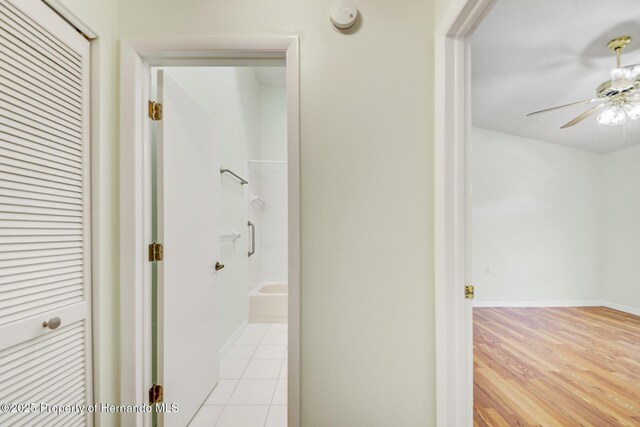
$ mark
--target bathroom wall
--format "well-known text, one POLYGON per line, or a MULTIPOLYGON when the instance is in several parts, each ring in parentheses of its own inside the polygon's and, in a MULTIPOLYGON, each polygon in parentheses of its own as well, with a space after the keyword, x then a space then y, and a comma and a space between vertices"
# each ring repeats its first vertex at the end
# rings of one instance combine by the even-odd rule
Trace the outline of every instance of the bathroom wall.
POLYGON ((433 4, 431 0, 369 0, 358 4, 363 17, 356 30, 344 33, 334 29, 327 18, 331 1, 302 2, 297 0, 177 1, 138 0, 120 2, 120 32, 121 36, 249 35, 296 35, 300 37, 300 66, 302 233, 301 335, 302 424, 306 427, 323 426, 435 426, 434 288, 433 267, 433 4))
MULTIPOLYGON (((259 84, 253 69, 240 67, 213 67, 179 68, 166 68, 167 73, 209 114, 215 133, 215 143, 219 154, 220 166, 230 169, 247 179, 248 175, 247 162, 260 136, 260 103, 259 84)), ((218 272, 217 280, 220 316, 220 328, 219 343, 222 348, 236 331, 248 318, 248 299, 247 284, 249 279, 247 254, 248 242, 247 222, 248 216, 247 196, 248 190, 246 185, 241 185, 237 179, 227 174, 221 176, 220 212, 221 216, 220 234, 230 234, 233 229, 243 236, 234 242, 230 239, 224 238, 220 240, 221 255, 219 260, 226 265, 224 269, 218 272)))
MULTIPOLYGON (((250 184, 249 190, 264 201, 263 205, 249 203, 249 217, 256 227, 256 253, 249 259, 250 291, 260 284, 269 283, 288 283, 288 228, 287 211, 288 207, 287 190, 287 163, 249 163, 250 184)), ((286 142, 281 141, 282 146, 286 142)))
POLYGON ((640 234, 640 144, 632 147, 613 152, 604 156, 604 197, 603 201, 604 211, 604 270, 603 295, 605 300, 631 310, 640 316, 640 246, 637 241, 640 234))
POLYGON ((286 140, 287 136, 286 85, 286 77, 283 67, 279 73, 271 78, 279 80, 276 82, 263 81, 260 87, 260 107, 261 111, 260 120, 260 143, 256 155, 262 160, 287 161, 287 144, 286 140))
POLYGON ((552 302, 598 301, 602 299, 601 288, 603 273, 602 228, 603 160, 601 155, 548 143, 478 128, 472 128, 472 235, 472 279, 476 287, 476 302, 552 302))
POLYGON ((287 163, 287 145, 286 134, 287 124, 285 75, 283 67, 279 70, 270 70, 267 75, 270 79, 262 79, 260 87, 260 144, 252 160, 267 161, 263 163, 249 162, 249 172, 250 178, 249 191, 264 201, 264 205, 249 204, 249 217, 256 226, 256 252, 249 260, 250 291, 262 283, 287 283, 288 267, 288 236, 287 163))

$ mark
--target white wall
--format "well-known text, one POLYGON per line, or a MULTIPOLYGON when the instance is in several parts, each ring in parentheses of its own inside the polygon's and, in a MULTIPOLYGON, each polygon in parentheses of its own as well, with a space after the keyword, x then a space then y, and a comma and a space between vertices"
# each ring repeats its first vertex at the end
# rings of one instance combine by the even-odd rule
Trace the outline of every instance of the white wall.
MULTIPOLYGON (((256 226, 256 252, 249 260, 250 290, 263 283, 288 283, 288 226, 287 163, 249 163, 250 182, 248 190, 265 202, 263 206, 249 205, 249 217, 256 226)), ((260 141, 258 150, 252 160, 287 161, 287 142, 286 137, 287 123, 285 75, 282 71, 282 85, 264 84, 260 86, 260 141)))
POLYGON ((102 169, 99 226, 104 258, 99 263, 101 336, 103 401, 117 400, 118 375, 118 281, 118 149, 117 92, 118 60, 115 40, 122 36, 197 35, 299 35, 301 54, 302 276, 302 417, 304 426, 343 426, 434 425, 435 415, 435 385, 433 279, 433 3, 429 0, 371 0, 359 6, 362 18, 358 29, 345 35, 333 29, 328 21, 329 0, 315 2, 238 0, 233 2, 191 0, 176 2, 147 0, 125 1, 92 0, 61 0, 99 33, 103 41, 103 98, 99 101, 102 169), (391 165, 404 173, 385 173, 391 165))
POLYGON ((604 267, 603 296, 605 300, 640 311, 640 247, 639 243, 640 231, 640 144, 626 149, 619 150, 604 156, 604 197, 603 201, 604 211, 604 267))
POLYGON ((636 238, 640 231, 640 145, 602 155, 479 128, 472 128, 472 201, 471 214, 472 280, 476 286, 476 303, 539 302, 543 303, 584 302, 603 303, 629 312, 640 312, 640 249, 636 238))
MULTIPOLYGON (((253 154, 255 143, 260 137, 260 87, 253 68, 222 67, 174 68, 165 69, 177 83, 208 113, 214 129, 216 144, 221 166, 229 169, 248 179, 247 161, 253 154)), ((237 231, 243 236, 234 242, 228 238, 220 241, 221 261, 226 267, 218 273, 217 280, 220 316, 220 346, 222 347, 248 318, 249 303, 247 285, 249 280, 247 255, 248 239, 247 223, 248 217, 247 194, 247 186, 240 185, 239 181, 229 175, 221 175, 221 219, 220 230, 221 234, 230 234, 232 229, 237 231)))
POLYGON ((472 128, 472 278, 476 288, 476 301, 596 301, 601 299, 602 267, 602 155, 479 128, 472 128))
POLYGON ((257 159, 266 160, 274 160, 283 161, 287 160, 287 122, 285 74, 283 71, 282 76, 282 86, 269 84, 262 84, 260 87, 260 142, 256 156, 257 159))
MULTIPOLYGON (((265 202, 262 206, 249 204, 249 217, 256 227, 256 251, 249 261, 250 279, 250 290, 264 283, 288 283, 288 228, 287 163, 249 163, 249 170, 250 179, 249 190, 265 202)), ((281 144, 286 146, 286 140, 281 140, 281 144)))
POLYGON ((333 29, 327 17, 331 0, 304 2, 296 0, 177 1, 131 0, 120 2, 119 24, 121 36, 216 35, 298 35, 300 39, 301 92, 302 278, 301 290, 302 342, 302 422, 304 426, 434 426, 435 412, 433 229, 433 5, 430 0, 369 0, 359 5, 363 20, 357 29, 346 35, 333 29))

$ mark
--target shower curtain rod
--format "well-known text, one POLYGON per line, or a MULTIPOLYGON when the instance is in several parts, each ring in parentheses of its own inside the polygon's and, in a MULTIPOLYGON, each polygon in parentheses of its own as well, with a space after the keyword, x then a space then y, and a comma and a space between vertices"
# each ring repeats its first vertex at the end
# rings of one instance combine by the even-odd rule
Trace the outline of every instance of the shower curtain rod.
POLYGON ((248 184, 248 181, 244 179, 229 169, 225 168, 220 168, 220 172, 221 174, 228 173, 230 174, 239 180, 242 186, 243 185, 248 184))

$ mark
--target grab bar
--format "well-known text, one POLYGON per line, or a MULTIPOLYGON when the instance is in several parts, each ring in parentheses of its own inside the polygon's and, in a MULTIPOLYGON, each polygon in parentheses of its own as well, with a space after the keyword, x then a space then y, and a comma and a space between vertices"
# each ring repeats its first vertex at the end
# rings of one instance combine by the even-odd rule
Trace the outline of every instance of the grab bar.
POLYGON ((255 225, 250 221, 248 221, 247 224, 251 229, 251 249, 248 253, 248 257, 251 257, 255 252, 255 225))
POLYGON ((220 172, 221 174, 228 173, 230 174, 239 180, 242 186, 243 185, 248 184, 248 181, 244 179, 229 169, 225 168, 220 168, 220 172))

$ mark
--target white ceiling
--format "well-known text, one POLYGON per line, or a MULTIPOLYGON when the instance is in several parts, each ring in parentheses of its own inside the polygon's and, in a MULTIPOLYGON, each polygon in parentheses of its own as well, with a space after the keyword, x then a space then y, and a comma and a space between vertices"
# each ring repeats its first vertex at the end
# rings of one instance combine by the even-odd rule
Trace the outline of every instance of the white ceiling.
POLYGON ((607 42, 616 36, 629 35, 633 40, 622 54, 622 65, 640 63, 640 2, 635 0, 499 0, 477 29, 471 39, 472 71, 472 110, 474 126, 602 153, 640 143, 640 118, 623 126, 613 127, 596 124, 595 114, 573 127, 561 130, 562 125, 589 108, 583 105, 529 117, 525 115, 533 111, 595 97, 595 87, 610 78, 610 70, 615 67, 615 57, 606 47, 607 42))

